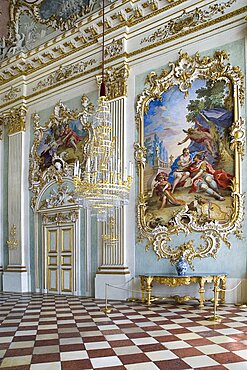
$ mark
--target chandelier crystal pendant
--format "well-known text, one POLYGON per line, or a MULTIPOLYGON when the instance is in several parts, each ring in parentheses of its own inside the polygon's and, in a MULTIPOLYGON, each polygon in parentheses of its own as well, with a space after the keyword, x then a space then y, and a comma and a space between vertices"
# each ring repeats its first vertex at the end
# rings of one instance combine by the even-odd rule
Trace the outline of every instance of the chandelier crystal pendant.
POLYGON ((92 127, 92 134, 91 139, 87 146, 87 157, 85 169, 82 174, 79 161, 75 162, 74 173, 74 179, 75 193, 78 203, 87 208, 91 209, 91 215, 97 214, 97 221, 106 221, 107 217, 113 216, 114 210, 128 203, 130 190, 133 178, 133 165, 130 161, 128 168, 123 168, 117 145, 117 138, 112 136, 112 121, 109 103, 106 98, 106 88, 104 78, 104 3, 103 0, 103 36, 102 59, 102 80, 100 90, 100 96, 92 127))

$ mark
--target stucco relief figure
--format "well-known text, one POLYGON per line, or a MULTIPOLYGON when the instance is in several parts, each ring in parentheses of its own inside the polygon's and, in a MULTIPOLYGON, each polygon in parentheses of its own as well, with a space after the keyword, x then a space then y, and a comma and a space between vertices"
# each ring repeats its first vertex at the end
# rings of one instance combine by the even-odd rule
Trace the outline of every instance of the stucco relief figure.
POLYGON ((6 48, 6 41, 4 35, 0 40, 0 59, 3 59, 4 58, 7 51, 6 48))
POLYGON ((15 40, 12 43, 12 44, 7 51, 7 55, 10 56, 14 55, 22 50, 23 50, 24 45, 25 35, 23 33, 19 34, 17 32, 15 40))
POLYGON ((65 164, 63 160, 60 158, 56 156, 55 156, 53 160, 53 164, 55 168, 58 172, 61 172, 63 169, 65 164))
MULTIPOLYGON (((229 104, 225 107, 225 100, 228 95, 227 87, 221 81, 212 85, 206 80, 196 80, 190 89, 188 99, 184 99, 183 93, 175 86, 171 88, 162 94, 162 99, 155 99, 150 102, 148 110, 144 115, 144 142, 146 150, 146 165, 144 171, 144 181, 146 185, 147 213, 152 220, 158 220, 159 225, 167 224, 176 210, 194 202, 196 194, 200 193, 210 201, 220 202, 221 213, 228 216, 228 210, 232 203, 230 186, 233 178, 234 165, 233 156, 230 150, 229 128, 233 121, 233 111, 228 109, 229 104), (150 193, 149 183, 153 184, 150 193), (169 174, 162 178, 160 174, 169 174)), ((213 213, 217 218, 217 212, 213 213)))

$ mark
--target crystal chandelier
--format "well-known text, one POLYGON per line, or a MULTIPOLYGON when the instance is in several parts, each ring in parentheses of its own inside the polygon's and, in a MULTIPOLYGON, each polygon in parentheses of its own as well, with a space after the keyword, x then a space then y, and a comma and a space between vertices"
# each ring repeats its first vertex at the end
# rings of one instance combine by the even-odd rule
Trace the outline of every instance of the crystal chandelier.
POLYGON ((129 200, 130 189, 133 178, 133 165, 130 161, 128 168, 123 169, 119 153, 117 147, 117 138, 112 136, 112 122, 109 104, 106 98, 106 89, 104 77, 104 2, 103 0, 103 35, 102 58, 102 81, 100 89, 100 96, 92 127, 92 136, 87 148, 87 157, 85 171, 81 174, 80 164, 78 160, 75 164, 74 171, 74 179, 75 193, 78 203, 92 210, 92 214, 97 214, 97 221, 105 221, 108 217, 113 215, 114 209, 127 204, 129 200))

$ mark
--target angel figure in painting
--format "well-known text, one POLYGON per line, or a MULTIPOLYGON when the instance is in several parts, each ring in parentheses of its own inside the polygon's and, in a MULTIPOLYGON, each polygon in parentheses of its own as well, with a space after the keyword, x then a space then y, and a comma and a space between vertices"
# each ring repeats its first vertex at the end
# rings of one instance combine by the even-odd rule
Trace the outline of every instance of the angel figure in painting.
POLYGON ((180 142, 178 142, 178 145, 182 145, 184 143, 188 140, 194 141, 196 143, 203 143, 206 147, 210 154, 213 155, 213 138, 211 134, 210 133, 209 129, 205 128, 200 124, 198 120, 195 120, 195 123, 196 127, 192 128, 188 128, 188 130, 182 130, 187 134, 186 137, 180 142))
POLYGON ((156 193, 156 195, 158 195, 161 202, 160 210, 161 209, 165 207, 167 203, 169 203, 176 206, 183 205, 186 203, 182 200, 176 199, 173 195, 171 191, 171 185, 168 181, 168 177, 167 173, 163 172, 161 172, 156 176, 155 180, 157 183, 156 182, 154 189, 156 193))

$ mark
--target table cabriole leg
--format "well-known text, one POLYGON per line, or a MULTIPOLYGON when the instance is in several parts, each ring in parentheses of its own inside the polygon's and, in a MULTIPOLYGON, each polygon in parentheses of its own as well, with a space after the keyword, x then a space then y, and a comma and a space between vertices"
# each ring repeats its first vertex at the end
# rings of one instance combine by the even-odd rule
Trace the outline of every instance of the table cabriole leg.
POLYGON ((220 302, 223 304, 225 304, 225 297, 226 281, 226 276, 222 276, 221 281, 221 285, 222 291, 221 289, 220 302))
POLYGON ((151 305, 151 298, 152 286, 152 282, 153 278, 152 277, 148 277, 150 278, 147 278, 146 282, 146 286, 147 300, 147 305, 151 305))
POLYGON ((200 289, 199 290, 200 297, 199 302, 199 307, 202 308, 204 307, 204 303, 205 299, 204 295, 205 291, 205 279, 203 278, 201 278, 199 282, 200 289))
POLYGON ((145 284, 146 286, 145 282, 145 278, 143 277, 141 277, 141 289, 142 299, 142 303, 146 302, 145 301, 145 284))

